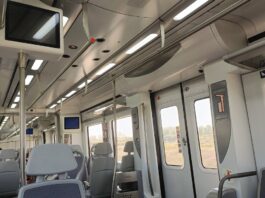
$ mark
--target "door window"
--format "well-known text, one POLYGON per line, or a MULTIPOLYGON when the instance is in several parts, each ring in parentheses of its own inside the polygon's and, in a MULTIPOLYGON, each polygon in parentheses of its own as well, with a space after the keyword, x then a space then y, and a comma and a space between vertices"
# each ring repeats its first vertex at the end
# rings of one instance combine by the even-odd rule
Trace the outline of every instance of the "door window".
POLYGON ((212 120, 211 109, 210 100, 209 98, 206 98, 198 100, 195 103, 195 108, 197 127, 198 135, 200 151, 201 155, 201 159, 203 167, 209 169, 215 169, 217 168, 217 164, 215 147, 213 131, 212 120))
POLYGON ((117 158, 118 162, 121 162, 122 157, 128 154, 123 152, 124 148, 126 142, 131 141, 133 141, 133 134, 132 123, 132 119, 130 115, 129 117, 121 118, 122 119, 117 119, 117 154, 117 158))
POLYGON ((92 146, 98 143, 104 142, 103 141, 103 133, 102 124, 100 123, 101 124, 92 125, 88 127, 89 141, 90 148, 91 150, 92 146))
POLYGON ((168 107, 161 110, 162 131, 164 148, 165 157, 165 161, 167 165, 174 166, 184 166, 184 160, 182 151, 181 140, 180 128, 178 110, 176 106, 171 106, 173 107, 168 107))

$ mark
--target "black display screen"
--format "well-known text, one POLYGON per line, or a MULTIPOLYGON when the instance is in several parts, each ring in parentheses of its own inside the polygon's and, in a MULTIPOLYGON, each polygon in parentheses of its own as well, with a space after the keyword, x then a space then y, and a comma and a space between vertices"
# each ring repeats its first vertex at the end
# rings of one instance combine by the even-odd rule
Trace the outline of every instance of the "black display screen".
POLYGON ((39 45, 57 48, 60 48, 60 13, 51 11, 32 6, 11 1, 8 1, 7 5, 6 16, 6 20, 5 39, 8 40, 39 45))
POLYGON ((79 129, 79 117, 65 117, 64 120, 64 129, 79 129))

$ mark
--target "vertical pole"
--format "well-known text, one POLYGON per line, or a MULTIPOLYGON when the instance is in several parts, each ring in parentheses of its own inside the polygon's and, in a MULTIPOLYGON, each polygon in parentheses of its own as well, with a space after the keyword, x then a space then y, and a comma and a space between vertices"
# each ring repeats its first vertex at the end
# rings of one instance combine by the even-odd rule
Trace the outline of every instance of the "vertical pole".
POLYGON ((25 53, 21 52, 20 52, 18 56, 19 70, 19 77, 20 97, 19 115, 20 123, 20 160, 21 178, 21 182, 22 186, 26 184, 25 165, 25 157, 26 159, 25 152, 25 135, 26 127, 25 129, 26 124, 25 113, 25 69, 27 60, 27 56, 25 53))
POLYGON ((116 83, 114 78, 113 83, 113 121, 114 127, 113 125, 113 130, 114 138, 113 136, 114 143, 113 147, 114 151, 114 160, 115 158, 114 169, 113 179, 112 188, 112 197, 115 197, 116 193, 116 178, 117 162, 117 153, 118 155, 117 146, 117 126, 116 103, 116 83))

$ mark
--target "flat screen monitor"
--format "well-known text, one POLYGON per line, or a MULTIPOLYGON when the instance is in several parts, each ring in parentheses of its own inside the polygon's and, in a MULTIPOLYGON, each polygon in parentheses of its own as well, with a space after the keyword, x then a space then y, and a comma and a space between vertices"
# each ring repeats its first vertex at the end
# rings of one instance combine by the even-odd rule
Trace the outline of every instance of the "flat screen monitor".
POLYGON ((60 13, 54 11, 42 9, 42 8, 35 7, 31 5, 24 4, 12 1, 8 1, 7 5, 6 14, 5 40, 7 40, 38 45, 46 46, 56 48, 60 48, 60 13))
POLYGON ((27 128, 26 131, 26 135, 33 135, 33 128, 27 128))
POLYGON ((65 130, 70 129, 78 129, 80 128, 79 123, 80 123, 79 121, 79 117, 64 117, 64 128, 65 130))

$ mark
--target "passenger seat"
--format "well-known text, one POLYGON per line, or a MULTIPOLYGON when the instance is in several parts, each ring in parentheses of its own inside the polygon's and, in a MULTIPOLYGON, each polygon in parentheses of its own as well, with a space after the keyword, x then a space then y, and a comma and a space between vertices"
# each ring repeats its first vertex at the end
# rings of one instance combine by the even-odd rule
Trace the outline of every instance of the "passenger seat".
POLYGON ((129 141, 127 142, 126 143, 124 148, 124 152, 127 152, 128 154, 122 157, 121 165, 120 170, 123 172, 130 172, 135 170, 134 167, 134 155, 131 154, 134 152, 133 141, 129 141))
POLYGON ((112 192, 112 188, 114 169, 115 162, 113 157, 111 156, 112 152, 112 148, 110 144, 106 142, 102 143, 100 143, 95 145, 94 150, 94 156, 91 163, 90 178, 90 186, 89 197, 98 198, 106 198, 111 197, 112 192))
POLYGON ((19 188, 20 184, 20 171, 19 166, 17 161, 18 153, 16 150, 10 149, 6 149, 8 150, 2 150, 0 154, 0 197, 13 197, 17 195, 18 193, 19 188))

